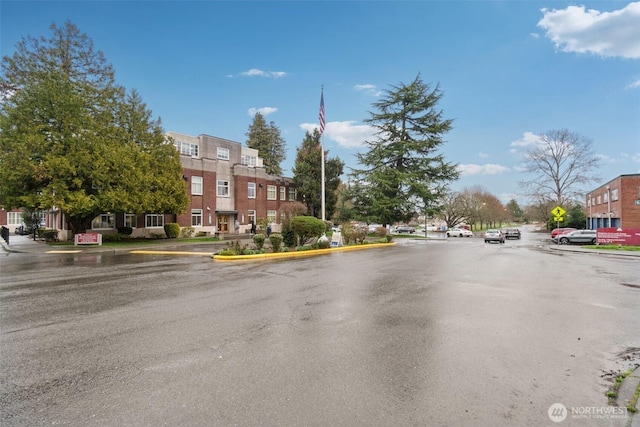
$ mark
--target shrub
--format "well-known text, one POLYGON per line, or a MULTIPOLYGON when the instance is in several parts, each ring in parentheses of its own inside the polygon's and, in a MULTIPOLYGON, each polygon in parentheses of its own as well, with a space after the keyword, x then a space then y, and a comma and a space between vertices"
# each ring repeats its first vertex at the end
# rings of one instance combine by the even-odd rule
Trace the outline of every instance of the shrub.
POLYGON ((270 235, 269 240, 272 246, 273 253, 274 252, 279 252, 283 241, 283 237, 282 234, 278 233, 274 233, 270 235))
POLYGON ((121 227, 117 227, 117 230, 118 234, 122 235, 129 236, 133 233, 133 227, 123 226, 121 227))
POLYGON ((291 219, 291 228, 299 239, 301 244, 304 244, 313 238, 321 236, 326 230, 326 224, 321 220, 311 216, 297 216, 291 219))
POLYGON ((192 226, 188 226, 181 229, 181 236, 184 237, 189 238, 193 236, 195 232, 194 228, 192 226))
POLYGON ((260 233, 254 235, 253 240, 258 249, 262 249, 264 245, 265 239, 265 235, 260 233))
POLYGON ((103 243, 108 242, 118 242, 122 240, 123 238, 123 234, 117 233, 119 234, 103 234, 102 239, 103 243))
POLYGON ((354 233, 353 238, 354 236, 354 242, 357 244, 363 244, 366 239, 368 231, 369 230, 363 227, 359 227, 354 229, 354 233))
POLYGON ((344 245, 349 245, 353 239, 355 242, 355 229, 351 223, 350 222, 346 222, 341 225, 341 229, 344 245))
POLYGON ((293 247, 295 244, 295 233, 290 229, 286 229, 282 234, 283 238, 283 242, 286 248, 287 247, 293 247))
POLYGON ((167 237, 168 238, 177 238, 180 234, 180 228, 179 224, 175 223, 166 223, 164 226, 164 230, 167 237))
POLYGON ((38 231, 40 236, 45 239, 46 242, 52 242, 57 240, 58 238, 58 230, 56 229, 39 229, 38 231))
POLYGON ((248 251, 247 246, 241 244, 239 240, 234 240, 236 241, 231 241, 227 243, 227 247, 219 252, 217 253, 220 255, 230 256, 235 255, 246 255, 248 251))
POLYGON ((317 249, 329 249, 331 244, 332 243, 328 240, 319 240, 316 244, 317 249))

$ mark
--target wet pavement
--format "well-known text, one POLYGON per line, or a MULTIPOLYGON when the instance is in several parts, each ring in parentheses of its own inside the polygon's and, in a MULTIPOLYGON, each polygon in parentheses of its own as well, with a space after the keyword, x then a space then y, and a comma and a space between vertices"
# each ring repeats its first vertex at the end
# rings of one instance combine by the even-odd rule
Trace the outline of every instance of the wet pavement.
MULTIPOLYGON (((0 424, 5 425, 277 425, 456 425, 554 425, 548 411, 555 403, 579 411, 609 407, 605 394, 610 384, 601 373, 626 369, 638 360, 625 358, 640 346, 637 314, 640 310, 640 288, 637 258, 552 250, 533 234, 503 245, 482 243, 481 239, 452 239, 439 242, 400 238, 396 247, 294 260, 219 263, 205 256, 140 255, 86 248, 77 253, 45 254, 39 242, 23 242, 33 249, 0 256, 0 349, 0 424)), ((570 415, 561 425, 591 426, 602 425, 626 426, 630 419, 574 418, 570 415)))

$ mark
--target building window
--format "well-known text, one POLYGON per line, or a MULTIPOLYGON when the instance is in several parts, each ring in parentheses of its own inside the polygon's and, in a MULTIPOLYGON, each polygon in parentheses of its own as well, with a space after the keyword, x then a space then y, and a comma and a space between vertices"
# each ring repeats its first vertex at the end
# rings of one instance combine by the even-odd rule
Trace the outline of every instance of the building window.
POLYGON ((179 141, 175 140, 174 145, 180 153, 182 155, 184 155, 196 157, 198 156, 198 145, 179 141))
POLYGON ((248 219, 249 223, 253 223, 256 224, 256 211, 254 210, 248 210, 248 219))
POLYGON ((605 192, 603 195, 603 203, 607 203, 608 201, 608 192, 605 192))
POLYGON ((145 216, 145 224, 146 228, 154 228, 163 227, 164 225, 164 215, 162 214, 148 214, 146 215, 145 216))
POLYGON ((194 195, 202 195, 203 193, 203 177, 193 176, 191 178, 191 194, 194 195))
POLYGON ((91 228, 95 230, 98 229, 111 229, 115 228, 115 214, 102 214, 97 216, 92 220, 91 224, 91 228))
POLYGON ((192 209, 191 212, 191 226, 196 227, 201 227, 203 222, 203 213, 202 209, 192 209))
POLYGON ((127 227, 135 228, 136 226, 136 215, 132 214, 124 214, 124 226, 127 227))
POLYGON ((276 221, 276 210, 268 210, 267 213, 267 222, 270 223, 275 223, 276 221))
POLYGON ((23 221, 23 216, 22 212, 7 212, 7 225, 22 225, 23 221))
POLYGON ((277 200, 276 187, 275 185, 268 185, 267 188, 267 200, 277 200))
POLYGON ((295 188, 289 188, 289 199, 290 201, 294 201, 297 200, 297 193, 295 188))
POLYGON ((254 182, 248 182, 248 187, 247 192, 248 198, 252 198, 255 199, 256 197, 256 183, 254 182))
POLYGON ((229 160, 229 149, 224 147, 217 147, 217 158, 223 160, 229 160))
POLYGON ((218 180, 217 183, 217 196, 222 197, 229 197, 229 181, 223 180, 218 180))
POLYGON ((611 190, 611 200, 613 201, 617 201, 619 197, 618 194, 618 188, 611 190))
POLYGON ((283 186, 281 186, 280 189, 280 200, 286 200, 286 188, 283 186))
POLYGON ((246 166, 255 167, 257 164, 257 156, 243 155, 241 157, 241 164, 246 166))
POLYGON ((601 197, 599 194, 596 199, 596 204, 601 204, 601 197))

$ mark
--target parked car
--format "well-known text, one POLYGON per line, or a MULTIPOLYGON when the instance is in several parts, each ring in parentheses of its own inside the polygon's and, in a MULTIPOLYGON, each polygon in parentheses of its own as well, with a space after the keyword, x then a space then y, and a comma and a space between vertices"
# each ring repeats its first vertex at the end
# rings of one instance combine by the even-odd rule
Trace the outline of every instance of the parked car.
POLYGON ((398 226, 395 228, 395 232, 401 234, 411 234, 415 233, 415 229, 413 227, 407 226, 398 226))
POLYGON ((552 240, 560 244, 595 244, 597 240, 597 234, 596 230, 577 230, 564 234, 559 234, 552 240))
POLYGON ((505 237, 505 239, 519 239, 521 238, 521 234, 519 229, 515 228, 506 228, 503 233, 505 237))
POLYGON ((497 229, 488 229, 485 233, 484 237, 484 241, 485 243, 496 242, 501 243, 505 243, 505 237, 503 233, 499 230, 497 229))
POLYGON ((33 233, 33 231, 31 227, 28 227, 24 224, 17 227, 16 226, 15 233, 17 235, 29 235, 33 233))
POLYGON ((473 233, 469 230, 461 228, 450 228, 452 229, 448 229, 446 233, 447 237, 473 237, 473 233))
POLYGON ((551 239, 553 239, 559 235, 560 234, 564 234, 578 230, 575 228, 556 228, 552 230, 551 235, 551 239))

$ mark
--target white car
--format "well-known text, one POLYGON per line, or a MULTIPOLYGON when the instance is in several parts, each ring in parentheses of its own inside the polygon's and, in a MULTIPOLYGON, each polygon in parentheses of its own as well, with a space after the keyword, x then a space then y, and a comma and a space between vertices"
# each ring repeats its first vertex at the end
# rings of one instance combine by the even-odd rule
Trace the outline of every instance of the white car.
POLYGON ((470 230, 458 228, 450 228, 452 229, 448 229, 446 233, 447 237, 473 237, 473 233, 470 230))

